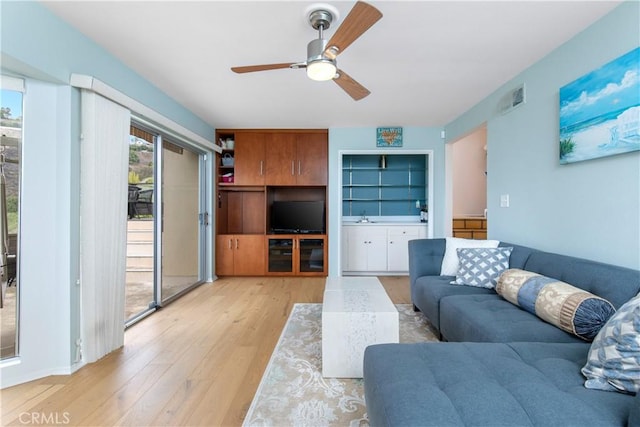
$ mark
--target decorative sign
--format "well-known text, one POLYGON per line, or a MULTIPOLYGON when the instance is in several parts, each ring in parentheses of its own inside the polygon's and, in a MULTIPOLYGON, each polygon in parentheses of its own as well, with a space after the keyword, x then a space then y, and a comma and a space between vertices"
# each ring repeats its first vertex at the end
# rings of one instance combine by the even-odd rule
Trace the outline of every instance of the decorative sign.
POLYGON ((560 106, 560 163, 564 164, 640 150, 640 80, 638 76, 638 65, 640 61, 640 48, 637 48, 618 58, 566 85, 559 90, 560 106))
POLYGON ((377 129, 377 147, 402 147, 402 127, 381 127, 377 129))

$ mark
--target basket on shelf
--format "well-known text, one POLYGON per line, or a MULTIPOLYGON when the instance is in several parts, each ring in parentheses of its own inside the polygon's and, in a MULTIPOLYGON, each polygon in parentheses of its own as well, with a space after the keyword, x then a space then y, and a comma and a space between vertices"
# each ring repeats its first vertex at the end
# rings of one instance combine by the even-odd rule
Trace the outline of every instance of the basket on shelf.
POLYGON ((229 153, 225 153, 221 159, 222 163, 222 166, 234 166, 234 157, 229 153))
POLYGON ((234 182, 234 178, 233 173, 228 173, 221 176, 221 182, 226 183, 232 183, 234 182))

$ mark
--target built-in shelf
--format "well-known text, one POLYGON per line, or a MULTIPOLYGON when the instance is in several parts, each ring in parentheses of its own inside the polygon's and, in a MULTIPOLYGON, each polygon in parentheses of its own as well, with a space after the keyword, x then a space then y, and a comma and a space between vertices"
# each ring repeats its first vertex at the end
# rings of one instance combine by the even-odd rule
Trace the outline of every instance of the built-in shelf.
POLYGON ((343 155, 342 174, 342 184, 343 216, 358 216, 364 213, 369 216, 412 216, 419 215, 421 208, 428 206, 428 178, 427 156, 419 154, 389 154, 385 156, 385 161, 381 162, 381 156, 376 154, 352 155, 343 155))

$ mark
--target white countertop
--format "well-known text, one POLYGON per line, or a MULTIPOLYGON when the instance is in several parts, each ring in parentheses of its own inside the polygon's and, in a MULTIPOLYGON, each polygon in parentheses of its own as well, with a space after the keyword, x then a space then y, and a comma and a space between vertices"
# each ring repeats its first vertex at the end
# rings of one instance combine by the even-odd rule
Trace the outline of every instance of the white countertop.
POLYGON ((379 225, 427 225, 427 222, 420 222, 419 216, 400 216, 398 217, 366 217, 370 222, 359 222, 361 217, 343 217, 342 221, 342 225, 356 225, 361 226, 374 225, 372 226, 379 225))

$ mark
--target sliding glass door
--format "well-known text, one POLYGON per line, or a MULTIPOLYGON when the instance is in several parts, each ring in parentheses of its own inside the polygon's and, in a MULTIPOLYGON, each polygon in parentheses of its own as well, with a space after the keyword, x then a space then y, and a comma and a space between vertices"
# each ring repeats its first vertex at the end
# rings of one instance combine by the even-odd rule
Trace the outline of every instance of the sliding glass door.
POLYGON ((204 275, 202 271, 203 259, 202 255, 203 228, 204 216, 199 214, 205 210, 201 208, 204 193, 201 189, 203 160, 202 154, 179 145, 166 137, 163 141, 162 158, 162 176, 161 225, 162 249, 160 253, 161 261, 161 294, 163 303, 171 300, 196 284, 202 283, 204 275))
POLYGON ((203 242, 207 224, 205 180, 205 153, 194 149, 182 142, 148 126, 134 122, 131 128, 129 183, 126 303, 125 321, 128 326, 204 281, 204 263, 206 246, 203 242))
POLYGON ((127 223, 127 250, 125 304, 125 322, 130 321, 147 314, 157 306, 154 280, 155 270, 154 252, 155 248, 155 219, 153 203, 153 195, 155 191, 155 146, 157 136, 138 125, 132 125, 130 131, 129 155, 127 223))

